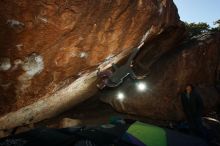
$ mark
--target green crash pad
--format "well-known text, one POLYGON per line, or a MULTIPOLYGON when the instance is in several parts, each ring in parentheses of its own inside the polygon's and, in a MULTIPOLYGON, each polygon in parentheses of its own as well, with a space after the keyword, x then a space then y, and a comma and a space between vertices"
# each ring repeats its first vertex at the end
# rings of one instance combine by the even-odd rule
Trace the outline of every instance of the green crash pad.
POLYGON ((144 123, 138 121, 134 123, 128 128, 127 133, 128 133, 136 138, 146 145, 149 146, 167 146, 167 142, 166 133, 164 129, 159 127, 144 123))

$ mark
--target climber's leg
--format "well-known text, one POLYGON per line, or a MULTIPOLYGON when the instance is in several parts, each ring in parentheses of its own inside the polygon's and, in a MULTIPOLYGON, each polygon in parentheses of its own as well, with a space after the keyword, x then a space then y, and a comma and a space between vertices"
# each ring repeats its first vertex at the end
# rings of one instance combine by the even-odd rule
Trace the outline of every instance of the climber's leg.
POLYGON ((121 81, 117 83, 113 82, 110 80, 108 80, 106 84, 106 86, 111 87, 116 87, 118 86, 123 82, 121 81))

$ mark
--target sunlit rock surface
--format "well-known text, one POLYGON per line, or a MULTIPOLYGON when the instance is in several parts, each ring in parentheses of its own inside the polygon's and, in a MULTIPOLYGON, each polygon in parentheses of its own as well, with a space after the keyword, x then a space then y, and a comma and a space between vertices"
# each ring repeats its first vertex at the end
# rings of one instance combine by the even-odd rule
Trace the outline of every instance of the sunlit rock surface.
MULTIPOLYGON (((145 40, 147 42, 158 37, 157 36, 171 29, 175 30, 179 30, 182 26, 175 6, 171 0, 94 0, 31 0, 22 0, 18 1, 10 0, 2 0, 0 3, 0 101, 0 129, 10 128, 39 121, 56 115, 68 109, 78 103, 90 97, 97 90, 94 83, 96 79, 96 71, 97 67, 103 69, 113 62, 116 62, 131 52, 131 50, 145 40)), ((151 57, 157 58, 169 49, 161 50, 161 48, 156 48, 159 50, 154 50, 151 57)), ((173 36, 173 40, 178 40, 182 38, 182 31, 176 31, 180 33, 173 36)))
MULTIPOLYGON (((216 89, 216 81, 219 81, 220 46, 220 33, 213 34, 204 34, 185 41, 178 46, 173 47, 170 51, 162 55, 157 61, 149 62, 149 58, 147 53, 140 53, 136 60, 136 70, 142 70, 143 66, 151 66, 148 70, 150 74, 146 79, 139 81, 146 84, 146 91, 138 91, 137 86, 138 82, 128 80, 120 87, 116 89, 104 92, 101 95, 101 99, 105 102, 111 104, 116 109, 121 112, 122 112, 149 117, 154 119, 167 120, 177 120, 183 118, 182 108, 180 101, 179 93, 183 91, 186 84, 194 84, 197 88, 197 90, 201 95, 204 101, 205 107, 205 112, 220 105, 220 99, 218 91, 216 89), (119 95, 119 93, 123 94, 123 97, 119 95)), ((155 43, 152 40, 154 49, 157 50, 159 46, 162 50, 168 46, 155 43)))

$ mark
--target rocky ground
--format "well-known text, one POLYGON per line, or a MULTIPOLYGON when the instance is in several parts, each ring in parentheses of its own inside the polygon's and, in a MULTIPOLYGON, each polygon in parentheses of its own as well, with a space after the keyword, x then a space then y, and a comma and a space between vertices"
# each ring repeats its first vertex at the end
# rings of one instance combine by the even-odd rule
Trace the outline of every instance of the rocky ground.
MULTIPOLYGON (((43 121, 34 124, 30 124, 22 126, 17 127, 12 129, 1 130, 0 133, 0 138, 10 135, 25 132, 38 127, 60 128, 65 128, 77 126, 93 126, 105 124, 109 123, 113 119, 117 118, 122 119, 126 119, 137 120, 155 125, 157 125, 163 127, 172 128, 173 125, 175 125, 176 121, 166 120, 157 120, 146 117, 129 114, 120 113, 115 110, 108 104, 104 103, 100 100, 98 96, 94 96, 94 97, 82 103, 68 111, 65 112, 53 118, 47 119, 43 121)), ((219 111, 213 111, 208 113, 207 113, 203 116, 206 117, 211 117, 220 120, 220 118, 219 111)), ((214 129, 218 129, 220 128, 220 127, 212 122, 205 120, 205 122, 209 124, 209 127, 214 127, 214 129)), ((219 133, 215 130, 213 130, 217 133, 219 133)))
POLYGON ((34 124, 30 124, 22 126, 17 127, 12 129, 8 129, 0 131, 0 137, 4 137, 12 134, 16 134, 30 130, 34 128, 40 127, 59 128, 63 128, 77 126, 91 126, 104 124, 108 123, 114 118, 120 118, 138 120, 145 122, 150 123, 161 126, 168 126, 170 121, 160 121, 151 119, 144 117, 120 113, 116 111, 109 105, 105 103, 101 102, 97 96, 94 96, 94 97, 82 103, 68 111, 65 112, 53 118, 47 119, 43 121, 34 124))

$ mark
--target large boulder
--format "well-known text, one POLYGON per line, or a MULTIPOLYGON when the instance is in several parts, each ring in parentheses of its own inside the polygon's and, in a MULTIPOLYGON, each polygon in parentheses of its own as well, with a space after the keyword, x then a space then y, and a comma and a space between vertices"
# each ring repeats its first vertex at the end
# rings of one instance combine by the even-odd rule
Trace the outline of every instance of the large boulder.
MULTIPOLYGON (((56 115, 85 100, 91 96, 97 90, 94 84, 96 77, 96 68, 106 69, 113 62, 117 62, 130 53, 133 48, 139 45, 144 41, 147 42, 165 32, 171 30, 177 34, 173 36, 169 33, 173 40, 180 40, 184 31, 182 31, 182 24, 179 20, 177 10, 172 0, 91 0, 22 0, 18 1, 10 0, 4 1, 0 2, 0 84, 0 129, 5 129, 36 122, 56 115)), ((162 50, 159 48, 152 53, 157 57, 169 50, 169 48, 162 50)))
MULTIPOLYGON (((136 71, 141 71, 142 68, 146 66, 150 74, 142 82, 147 83, 147 90, 143 92, 137 90, 136 86, 137 82, 128 80, 120 87, 100 94, 102 100, 107 103, 111 104, 113 108, 121 112, 149 117, 153 119, 168 120, 179 120, 183 118, 182 106, 180 102, 179 93, 183 91, 186 84, 194 84, 204 100, 206 111, 214 108, 220 105, 220 99, 218 91, 216 89, 216 81, 220 81, 216 73, 220 74, 219 68, 220 58, 220 33, 216 33, 214 34, 204 34, 185 41, 178 46, 164 54, 156 61, 150 57, 148 53, 140 53, 136 60, 136 71), (123 96, 118 98, 119 93, 124 95, 124 99, 123 96)), ((152 41, 153 49, 157 50, 158 48, 163 49, 167 47, 152 41)), ((144 48, 142 52, 146 51, 144 48)), ((148 45, 143 47, 149 47, 148 45)), ((164 40, 166 40, 165 36, 164 40)))

